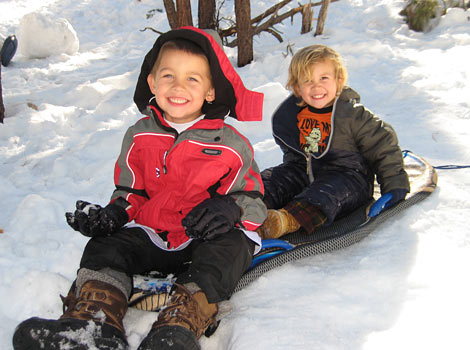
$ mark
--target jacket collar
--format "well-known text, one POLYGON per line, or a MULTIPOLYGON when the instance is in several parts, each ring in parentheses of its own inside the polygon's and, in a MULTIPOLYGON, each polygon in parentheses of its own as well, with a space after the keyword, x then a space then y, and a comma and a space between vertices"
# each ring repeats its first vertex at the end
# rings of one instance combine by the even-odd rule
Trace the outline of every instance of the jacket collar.
MULTIPOLYGON (((147 110, 149 111, 151 115, 161 127, 168 131, 174 132, 174 130, 167 122, 164 118, 161 110, 152 100, 150 105, 149 105, 147 110)), ((224 123, 224 118, 213 119, 209 119, 205 118, 192 125, 189 129, 219 129, 223 127, 224 123)))

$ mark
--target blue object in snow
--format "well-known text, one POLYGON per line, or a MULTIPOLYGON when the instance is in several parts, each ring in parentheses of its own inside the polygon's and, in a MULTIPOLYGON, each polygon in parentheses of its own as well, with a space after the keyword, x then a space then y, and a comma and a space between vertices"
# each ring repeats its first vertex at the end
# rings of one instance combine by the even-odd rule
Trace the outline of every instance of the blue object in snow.
POLYGON ((15 35, 9 35, 5 40, 2 46, 0 53, 1 61, 2 65, 6 67, 14 56, 16 52, 18 45, 18 41, 15 35))
POLYGON ((386 193, 377 200, 371 207, 368 214, 369 217, 374 217, 381 213, 386 207, 388 202, 394 197, 391 193, 386 193))
POLYGON ((282 253, 293 249, 294 245, 284 240, 278 239, 266 239, 262 241, 262 251, 256 255, 253 259, 249 269, 253 268, 262 262, 273 257, 282 253), (270 248, 277 248, 277 250, 272 251, 264 253, 263 254, 263 250, 270 248))

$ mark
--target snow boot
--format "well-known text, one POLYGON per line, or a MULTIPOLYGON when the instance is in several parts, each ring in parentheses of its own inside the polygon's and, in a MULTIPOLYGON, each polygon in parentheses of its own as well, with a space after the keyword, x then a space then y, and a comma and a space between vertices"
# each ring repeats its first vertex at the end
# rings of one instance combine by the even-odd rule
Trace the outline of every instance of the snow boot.
POLYGON ((119 289, 110 284, 94 280, 90 280, 83 284, 78 297, 76 295, 75 282, 66 297, 62 297, 64 313, 58 320, 51 320, 34 317, 24 321, 18 325, 13 336, 13 346, 15 350, 34 350, 38 349, 57 350, 63 349, 84 350, 92 349, 109 350, 124 350, 128 348, 122 320, 127 310, 127 298, 119 289))
POLYGON ((200 347, 198 339, 204 334, 208 336, 214 332, 218 324, 215 317, 218 311, 218 307, 217 303, 209 303, 204 292, 194 283, 190 283, 183 285, 174 283, 175 288, 170 297, 168 306, 161 311, 157 320, 153 325, 149 333, 144 339, 137 350, 198 350, 200 347))
POLYGON ((257 230, 262 239, 275 239, 280 237, 286 234, 296 231, 300 228, 300 225, 296 219, 287 210, 283 209, 276 210, 270 209, 268 211, 266 220, 264 222, 257 230))

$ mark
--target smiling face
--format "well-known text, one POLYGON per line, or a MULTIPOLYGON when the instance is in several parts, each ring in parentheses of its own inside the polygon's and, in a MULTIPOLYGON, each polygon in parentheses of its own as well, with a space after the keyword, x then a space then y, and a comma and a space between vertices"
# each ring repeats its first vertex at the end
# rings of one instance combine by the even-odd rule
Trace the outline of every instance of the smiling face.
POLYGON ((169 121, 177 123, 186 123, 196 119, 203 113, 201 111, 204 101, 211 102, 215 100, 215 91, 212 85, 209 65, 207 58, 203 55, 191 53, 183 50, 171 48, 162 51, 155 67, 149 75, 147 79, 150 89, 155 96, 157 104, 165 112, 165 118, 169 121))
POLYGON ((337 95, 338 89, 337 81, 335 71, 335 67, 331 60, 323 60, 313 64, 310 71, 310 76, 301 77, 297 86, 296 87, 296 92, 303 100, 307 104, 315 108, 319 109, 330 106, 332 105, 337 95))

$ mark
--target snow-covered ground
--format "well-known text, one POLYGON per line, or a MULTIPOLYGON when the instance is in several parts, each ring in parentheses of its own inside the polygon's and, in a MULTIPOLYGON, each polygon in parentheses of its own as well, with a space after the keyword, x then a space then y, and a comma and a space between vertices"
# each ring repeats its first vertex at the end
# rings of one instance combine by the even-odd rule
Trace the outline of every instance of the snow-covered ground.
MULTIPOLYGON (((106 205, 113 188, 113 168, 125 130, 140 117, 132 98, 141 62, 156 38, 155 32, 140 30, 148 26, 164 31, 169 30, 164 10, 147 19, 148 10, 163 8, 162 1, 141 0, 0 0, 0 31, 4 36, 15 33, 24 49, 31 49, 32 42, 20 37, 20 20, 30 12, 51 19, 65 18, 76 33, 80 47, 75 54, 57 54, 41 59, 30 58, 29 50, 18 52, 8 67, 2 67, 2 81, 6 118, 0 129, 0 228, 4 230, 0 237, 0 349, 11 349, 11 338, 16 324, 31 316, 55 318, 61 314, 60 294, 65 294, 74 278, 82 250, 88 239, 67 227, 63 213, 73 210, 77 198, 106 205)), ((439 184, 435 193, 423 202, 411 208, 361 242, 346 249, 289 263, 264 275, 232 298, 235 309, 212 337, 201 339, 203 349, 332 349, 470 349, 470 293, 470 169, 439 171, 439 184)), ((277 26, 286 41, 280 43, 267 33, 255 38, 255 61, 238 70, 247 87, 265 93, 264 120, 258 123, 237 124, 255 146, 257 161, 262 169, 280 162, 281 154, 271 137, 270 116, 280 101, 289 94, 284 88, 290 56, 286 56, 288 44, 295 50, 310 44, 320 43, 332 46, 344 57, 350 76, 349 85, 362 94, 362 103, 396 128, 402 147, 425 157, 434 165, 470 163, 470 12, 453 8, 430 33, 411 32, 398 14, 405 2, 393 0, 341 0, 330 5, 324 35, 300 34, 300 15, 277 26)), ((131 349, 136 349, 155 318, 155 314, 130 310, 124 320, 131 349)), ((252 16, 259 14, 275 1, 252 1, 252 16)), ((227 0, 221 13, 233 15, 233 1, 227 0)), ((236 49, 225 48, 232 62, 236 66, 236 49)), ((34 29, 44 39, 53 35, 42 29, 34 29)))

